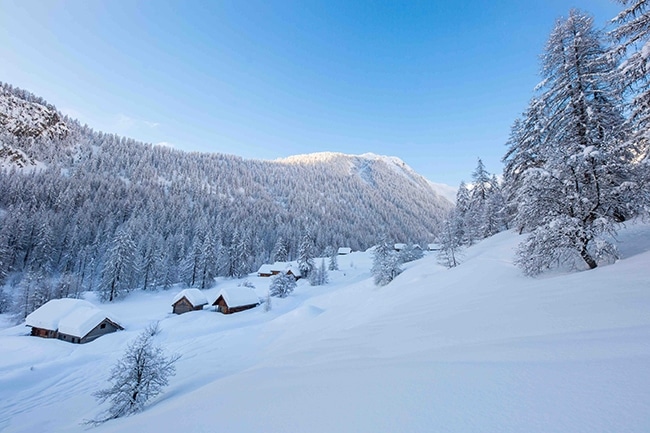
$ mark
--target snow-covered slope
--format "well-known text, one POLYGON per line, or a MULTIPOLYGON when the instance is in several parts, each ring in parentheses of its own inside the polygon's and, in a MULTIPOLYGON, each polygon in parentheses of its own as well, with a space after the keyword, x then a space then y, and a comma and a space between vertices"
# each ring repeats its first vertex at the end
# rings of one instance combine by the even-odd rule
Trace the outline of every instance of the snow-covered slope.
MULTIPOLYGON (((650 225, 635 224, 621 230, 618 244, 623 257, 617 263, 587 272, 552 275, 537 279, 523 277, 512 264, 513 250, 521 239, 512 232, 499 234, 467 250, 462 266, 448 270, 437 265, 434 255, 408 265, 404 273, 388 286, 376 288, 370 277, 371 254, 359 253, 339 257, 340 271, 332 272, 329 286, 312 287, 302 280, 290 298, 274 300, 270 313, 259 308, 228 316, 205 310, 176 316, 170 314, 173 292, 138 293, 124 301, 102 307, 120 316, 127 330, 111 334, 83 346, 31 337, 22 325, 0 330, 0 432, 82 432, 88 428, 79 423, 99 413, 90 393, 105 386, 108 372, 127 344, 152 320, 160 320, 162 332, 156 339, 168 351, 183 354, 168 390, 141 414, 109 422, 93 430, 99 432, 184 431, 275 432, 624 432, 647 432, 650 425, 650 274, 650 225)), ((237 280, 223 280, 206 294, 212 302, 220 288, 237 285, 237 280)), ((249 277, 260 296, 265 294, 269 279, 249 277)))

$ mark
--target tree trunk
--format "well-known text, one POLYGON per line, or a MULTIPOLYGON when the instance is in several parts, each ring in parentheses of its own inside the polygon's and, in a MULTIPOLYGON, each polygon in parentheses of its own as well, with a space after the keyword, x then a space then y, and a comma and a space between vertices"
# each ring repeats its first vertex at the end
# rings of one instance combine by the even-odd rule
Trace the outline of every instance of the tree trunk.
POLYGON ((589 269, 593 269, 597 267, 597 263, 596 262, 591 256, 587 250, 587 248, 585 244, 581 249, 580 254, 583 259, 589 267, 589 269))

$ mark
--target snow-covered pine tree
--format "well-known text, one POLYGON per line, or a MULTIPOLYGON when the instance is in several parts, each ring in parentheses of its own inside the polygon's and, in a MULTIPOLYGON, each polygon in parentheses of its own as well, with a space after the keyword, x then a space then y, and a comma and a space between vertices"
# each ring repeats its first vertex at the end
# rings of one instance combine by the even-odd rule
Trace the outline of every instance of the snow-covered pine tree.
POLYGON ((533 230, 527 241, 520 245, 517 262, 526 274, 534 275, 556 264, 558 259, 573 255, 582 259, 590 269, 597 266, 597 257, 614 251, 605 236, 614 232, 613 223, 624 219, 631 214, 630 151, 625 145, 626 135, 621 112, 621 94, 611 80, 615 72, 615 65, 602 45, 600 33, 593 28, 593 18, 571 9, 568 18, 558 21, 550 36, 543 58, 543 80, 539 87, 541 91, 534 109, 528 111, 535 119, 525 119, 514 133, 506 156, 507 174, 506 178, 519 201, 516 218, 518 226, 533 230), (531 125, 530 130, 521 125, 531 125), (538 110, 545 110, 541 117, 538 110))
POLYGON ((382 286, 389 283, 398 275, 402 272, 398 255, 393 246, 389 244, 386 237, 382 235, 378 244, 375 248, 373 254, 373 265, 371 271, 376 285, 382 286))
POLYGON ((275 262, 284 262, 288 260, 288 255, 287 248, 285 244, 284 239, 280 236, 278 238, 272 251, 272 260, 275 262))
POLYGON ((454 216, 453 218, 455 223, 454 225, 457 231, 457 235, 461 241, 471 245, 474 241, 471 236, 471 232, 466 228, 466 220, 468 217, 470 202, 470 194, 467 185, 464 181, 461 181, 456 194, 456 206, 453 212, 454 216))
POLYGON ((336 248, 331 246, 328 246, 325 251, 325 255, 330 258, 329 259, 328 268, 330 271, 339 270, 338 261, 338 252, 336 248))
POLYGON ((328 283, 329 280, 328 273, 324 258, 322 258, 319 266, 314 269, 311 273, 309 279, 311 285, 314 286, 324 285, 328 283))
POLYGON ((303 278, 309 278, 309 274, 311 273, 315 266, 314 261, 314 240, 308 231, 303 237, 299 247, 299 256, 297 260, 298 266, 300 271, 303 278))
POLYGON ((612 55, 616 58, 622 58, 622 64, 619 68, 620 73, 617 75, 623 88, 631 101, 629 108, 631 132, 629 140, 638 162, 635 166, 636 177, 640 184, 637 198, 646 208, 646 212, 650 210, 650 60, 650 3, 646 0, 617 0, 625 8, 612 20, 615 27, 609 34, 613 40, 612 55))
POLYGON ((452 218, 443 222, 442 229, 439 233, 438 238, 440 245, 440 250, 438 253, 438 261, 443 265, 449 268, 456 267, 459 263, 459 258, 462 245, 462 238, 458 233, 455 226, 455 222, 453 219, 454 215, 452 214, 452 218))
POLYGON ((213 234, 209 233, 204 239, 202 248, 203 254, 200 261, 199 286, 202 289, 208 289, 214 285, 214 280, 217 275, 219 252, 219 243, 213 234))
POLYGON ((286 273, 281 273, 277 275, 272 277, 271 283, 269 287, 269 292, 271 296, 275 297, 284 298, 293 292, 296 286, 296 282, 295 278, 291 275, 286 273))
POLYGON ((647 157, 650 124, 650 4, 647 0, 615 0, 623 6, 623 10, 612 20, 615 27, 609 34, 615 43, 611 51, 616 58, 622 58, 622 64, 619 69, 621 73, 617 75, 621 84, 631 96, 630 119, 633 126, 633 137, 640 151, 644 151, 647 157))
POLYGON ((98 289, 100 299, 105 302, 111 302, 126 295, 131 288, 135 266, 134 255, 136 247, 127 229, 123 227, 117 230, 102 271, 101 282, 98 289))
POLYGON ((142 411, 147 401, 159 395, 168 384, 169 378, 175 374, 175 363, 181 356, 177 354, 166 356, 162 348, 154 344, 153 339, 157 332, 157 328, 151 327, 141 333, 127 348, 121 359, 115 365, 111 371, 109 380, 112 385, 108 388, 97 391, 93 394, 100 404, 108 401, 110 405, 100 418, 89 422, 93 424, 99 424, 114 419, 134 414, 142 411))

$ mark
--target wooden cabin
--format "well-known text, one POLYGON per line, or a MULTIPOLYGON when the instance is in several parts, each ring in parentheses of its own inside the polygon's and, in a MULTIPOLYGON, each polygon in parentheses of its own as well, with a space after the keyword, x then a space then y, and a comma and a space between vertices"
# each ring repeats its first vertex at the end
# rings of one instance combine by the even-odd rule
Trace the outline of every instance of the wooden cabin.
POLYGON ((253 308, 260 304, 259 298, 252 288, 242 286, 242 287, 229 288, 221 290, 217 298, 212 305, 216 307, 215 310, 224 314, 229 314, 242 311, 253 308))
POLYGON ((340 247, 338 250, 338 255, 347 255, 351 253, 352 251, 353 250, 349 247, 340 247))
POLYGON ((202 310, 204 306, 208 304, 207 298, 205 296, 199 289, 185 289, 180 292, 173 298, 172 305, 174 314, 181 314, 192 311, 202 310))
POLYGON ((257 273, 259 277, 269 277, 277 275, 282 273, 294 276, 295 279, 299 279, 301 276, 298 266, 290 262, 277 262, 273 264, 266 264, 261 266, 257 273))
POLYGON ((124 329, 116 320, 103 311, 86 301, 78 299, 56 299, 48 302, 26 317, 26 326, 31 327, 31 335, 46 338, 55 338, 74 343, 87 343, 103 335, 124 329))

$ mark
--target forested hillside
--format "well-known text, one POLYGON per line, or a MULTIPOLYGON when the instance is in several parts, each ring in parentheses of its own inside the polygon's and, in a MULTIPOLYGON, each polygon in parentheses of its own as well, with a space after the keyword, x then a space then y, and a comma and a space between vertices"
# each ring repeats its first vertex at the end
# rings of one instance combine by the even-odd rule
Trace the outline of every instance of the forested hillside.
POLYGON ((95 131, 57 112, 55 108, 31 93, 3 84, 0 95, 0 282, 4 287, 4 308, 18 297, 23 315, 48 299, 111 286, 122 294, 134 288, 149 290, 181 282, 198 287, 209 287, 217 275, 238 277, 252 271, 264 262, 280 258, 296 258, 302 239, 308 237, 316 255, 329 247, 349 246, 356 250, 371 247, 381 232, 398 242, 433 242, 439 221, 453 205, 436 194, 428 182, 398 159, 372 155, 354 156, 326 153, 275 161, 245 160, 236 156, 184 152, 95 131))

